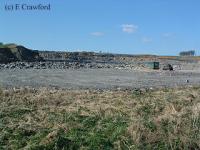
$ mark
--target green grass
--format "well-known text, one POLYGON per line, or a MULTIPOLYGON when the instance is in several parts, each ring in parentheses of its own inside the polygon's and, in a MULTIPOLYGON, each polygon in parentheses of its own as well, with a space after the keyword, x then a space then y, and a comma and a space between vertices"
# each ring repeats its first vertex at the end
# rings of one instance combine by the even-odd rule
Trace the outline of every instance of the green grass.
POLYGON ((79 91, 39 89, 38 90, 30 89, 8 90, 0 89, 0 149, 30 149, 34 150, 41 149, 92 149, 143 149, 200 149, 200 87, 190 88, 167 89, 152 91, 103 91, 105 92, 83 90, 79 91))
POLYGON ((17 45, 14 43, 12 43, 4 44, 0 42, 0 48, 15 48, 17 45))

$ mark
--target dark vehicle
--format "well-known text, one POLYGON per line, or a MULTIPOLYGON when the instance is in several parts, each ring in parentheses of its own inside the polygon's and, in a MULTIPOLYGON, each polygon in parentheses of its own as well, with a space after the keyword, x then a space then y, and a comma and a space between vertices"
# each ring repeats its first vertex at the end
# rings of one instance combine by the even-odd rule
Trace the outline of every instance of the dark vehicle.
POLYGON ((173 70, 173 66, 170 64, 168 64, 164 66, 163 69, 164 70, 174 71, 173 70))

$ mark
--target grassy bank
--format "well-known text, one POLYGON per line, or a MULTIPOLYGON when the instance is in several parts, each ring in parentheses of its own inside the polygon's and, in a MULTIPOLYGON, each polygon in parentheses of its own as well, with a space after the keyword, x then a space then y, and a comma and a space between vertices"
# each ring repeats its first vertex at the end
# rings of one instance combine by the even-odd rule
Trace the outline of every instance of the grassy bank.
POLYGON ((153 91, 103 91, 105 92, 81 90, 83 91, 50 90, 44 89, 35 90, 33 89, 9 90, 0 90, 0 149, 200 149, 200 88, 192 87, 194 88, 169 89, 165 89, 153 91))

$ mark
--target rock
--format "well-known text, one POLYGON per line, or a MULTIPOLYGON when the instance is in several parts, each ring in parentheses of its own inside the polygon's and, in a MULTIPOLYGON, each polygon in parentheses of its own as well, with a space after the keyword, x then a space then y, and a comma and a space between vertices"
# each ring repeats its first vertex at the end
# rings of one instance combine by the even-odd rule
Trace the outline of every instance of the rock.
POLYGON ((28 62, 25 61, 21 62, 13 62, 4 64, 0 64, 0 69, 70 69, 68 68, 75 69, 88 68, 93 69, 104 68, 108 68, 125 69, 132 69, 130 65, 119 63, 121 64, 112 63, 107 64, 109 63, 86 62, 88 63, 84 62, 55 62, 51 61, 41 62, 36 61, 34 62, 28 62))
POLYGON ((28 49, 22 46, 18 46, 18 45, 13 44, 11 45, 4 45, 4 46, 0 48, 0 63, 7 63, 19 61, 25 61, 29 62, 36 61, 41 61, 43 60, 42 57, 39 56, 39 52, 37 51, 28 49))
POLYGON ((9 48, 0 48, 0 63, 7 63, 15 61, 17 61, 17 58, 12 52, 9 48))

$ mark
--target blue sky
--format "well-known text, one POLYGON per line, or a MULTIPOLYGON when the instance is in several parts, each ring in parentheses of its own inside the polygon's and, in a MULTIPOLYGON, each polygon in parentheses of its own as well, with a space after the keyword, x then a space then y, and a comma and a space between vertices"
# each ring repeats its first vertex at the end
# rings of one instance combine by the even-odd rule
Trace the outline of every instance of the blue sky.
POLYGON ((198 0, 36 0, 0 0, 0 18, 1 22, 0 29, 0 41, 7 43, 15 43, 24 45, 29 48, 44 50, 64 50, 77 51, 75 50, 100 51, 114 53, 145 54, 176 55, 181 51, 194 49, 198 52, 200 48, 200 1, 198 0), (17 3, 22 4, 24 3, 34 5, 51 3, 51 11, 5 11, 4 8, 5 4, 15 4, 17 3))

